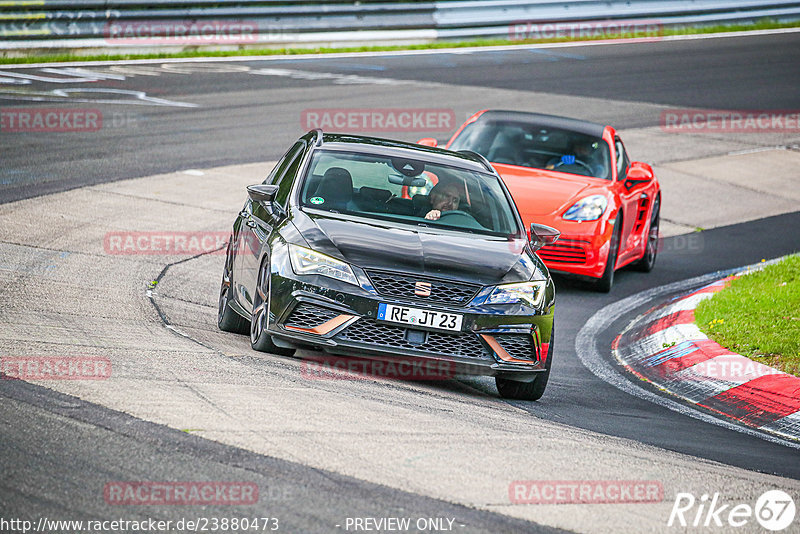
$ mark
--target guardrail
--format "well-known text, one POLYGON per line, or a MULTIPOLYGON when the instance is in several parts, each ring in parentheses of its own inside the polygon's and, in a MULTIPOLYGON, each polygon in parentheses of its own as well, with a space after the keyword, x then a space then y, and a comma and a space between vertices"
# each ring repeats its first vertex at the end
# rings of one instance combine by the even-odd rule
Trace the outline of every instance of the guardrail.
POLYGON ((217 49, 260 48, 291 46, 333 46, 351 44, 392 44, 426 42, 445 39, 498 38, 520 39, 537 37, 537 32, 580 31, 590 31, 602 24, 608 27, 624 23, 632 28, 647 25, 659 27, 751 22, 766 18, 781 21, 800 19, 800 1, 781 0, 570 0, 509 1, 505 0, 445 0, 436 2, 327 0, 321 1, 227 0, 3 0, 0 4, 0 53, 6 55, 27 50, 88 49, 114 51, 171 49, 203 46, 217 49))

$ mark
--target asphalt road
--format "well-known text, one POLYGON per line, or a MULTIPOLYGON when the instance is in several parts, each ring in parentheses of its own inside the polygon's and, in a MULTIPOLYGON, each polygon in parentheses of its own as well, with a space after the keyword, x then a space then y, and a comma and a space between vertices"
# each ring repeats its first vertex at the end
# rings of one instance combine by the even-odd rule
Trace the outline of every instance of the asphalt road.
MULTIPOLYGON (((797 109, 799 34, 775 36, 526 51, 339 59, 227 62, 222 66, 154 67, 137 72, 87 67, 108 77, 91 82, 59 83, 37 80, 25 85, 0 83, 1 108, 44 106, 100 109, 105 125, 98 132, 24 134, 1 131, 0 201, 7 202, 94 184, 182 169, 275 159, 302 130, 301 111, 315 108, 442 107, 453 109, 459 120, 480 107, 519 107, 520 91, 535 99, 525 107, 613 122, 620 128, 657 127, 660 111, 669 106, 762 109, 797 109), (144 92, 158 104, 122 90, 144 92), (113 97, 138 104, 98 102, 113 97)), ((406 514, 455 517, 472 531, 508 532, 546 530, 531 523, 468 508, 221 445, 148 423, 34 386, 2 380, 0 428, 3 478, 0 505, 1 515, 52 516, 106 517, 110 510, 97 498, 103 482, 112 479, 178 480, 187 477, 256 479, 262 489, 275 487, 275 501, 266 500, 264 513, 273 505, 283 511, 289 531, 326 532, 345 516, 406 514)), ((648 275, 621 270, 610 295, 595 294, 568 280, 559 279, 557 359, 546 396, 538 403, 512 403, 536 418, 635 441, 746 469, 800 480, 798 450, 697 421, 627 395, 595 377, 581 363, 574 350, 577 331, 594 312, 609 303, 651 287, 800 250, 800 212, 707 231, 690 248, 681 236, 667 239, 656 270, 648 275)), ((458 385, 433 385, 448 391, 462 389, 494 395, 488 381, 465 379, 458 385)), ((633 310, 602 335, 601 344, 607 348, 618 330, 639 310, 633 310)), ((65 75, 28 68, 0 71, 60 77, 65 75)), ((149 514, 175 518, 184 511, 160 507, 149 514)), ((268 360, 242 360, 256 371, 268 371, 268 360)), ((423 132, 400 132, 393 136, 415 140, 423 132)), ((5 285, 3 298, 23 298, 5 285)))

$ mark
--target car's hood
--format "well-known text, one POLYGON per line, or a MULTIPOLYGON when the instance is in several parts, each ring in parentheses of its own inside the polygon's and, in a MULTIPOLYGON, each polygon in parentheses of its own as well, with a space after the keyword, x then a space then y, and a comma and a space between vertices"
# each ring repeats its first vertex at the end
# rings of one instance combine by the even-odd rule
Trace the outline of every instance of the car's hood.
POLYGON ((492 163, 509 189, 523 217, 526 221, 538 216, 553 215, 565 211, 577 200, 582 196, 581 192, 588 188, 605 182, 597 178, 569 174, 517 166, 492 163))
POLYGON ((529 251, 524 239, 514 239, 421 228, 359 217, 355 218, 317 212, 303 212, 295 215, 294 223, 311 249, 342 259, 360 268, 400 271, 423 275, 437 276, 487 285, 529 280, 539 268, 539 262, 529 251))

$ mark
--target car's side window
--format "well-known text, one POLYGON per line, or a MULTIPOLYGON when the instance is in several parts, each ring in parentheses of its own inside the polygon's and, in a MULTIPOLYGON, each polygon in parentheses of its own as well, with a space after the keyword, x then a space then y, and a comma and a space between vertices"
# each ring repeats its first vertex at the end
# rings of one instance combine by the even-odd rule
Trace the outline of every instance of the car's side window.
POLYGON ((615 141, 616 162, 617 172, 617 176, 620 180, 626 176, 629 164, 629 159, 624 146, 621 140, 618 137, 615 141))
POLYGON ((286 174, 286 170, 293 160, 297 153, 302 151, 305 143, 298 141, 284 154, 270 173, 263 183, 266 184, 278 184, 282 177, 286 174))
MULTIPOLYGON (((278 185, 279 187, 275 202, 285 209, 285 202, 292 183, 291 179, 284 180, 285 177, 291 177, 296 170, 296 167, 302 159, 303 150, 306 146, 302 141, 298 141, 284 154, 263 183, 265 184, 278 185)), ((269 213, 264 207, 257 203, 253 203, 251 206, 252 213, 258 218, 265 221, 269 219, 269 213)))
POLYGON ((298 142, 296 145, 298 148, 296 152, 292 154, 290 158, 287 158, 288 163, 282 175, 275 182, 278 186, 278 190, 275 197, 275 203, 281 206, 285 210, 287 203, 294 181, 294 179, 298 172, 303 159, 305 144, 298 142))

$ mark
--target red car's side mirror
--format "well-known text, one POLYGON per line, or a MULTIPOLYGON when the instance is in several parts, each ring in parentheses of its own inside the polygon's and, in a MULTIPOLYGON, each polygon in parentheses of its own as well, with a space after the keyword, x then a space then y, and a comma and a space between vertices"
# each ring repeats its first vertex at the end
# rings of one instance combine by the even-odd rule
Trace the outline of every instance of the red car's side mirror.
POLYGON ((422 138, 416 143, 421 145, 433 147, 437 147, 438 146, 438 142, 436 139, 432 138, 422 138))
POLYGON ((536 223, 532 223, 530 229, 530 242, 534 251, 541 249, 543 246, 552 244, 556 242, 560 236, 560 231, 552 227, 536 223))
POLYGON ((629 170, 623 182, 625 189, 629 191, 649 183, 654 179, 654 174, 650 165, 640 162, 632 162, 629 170))

